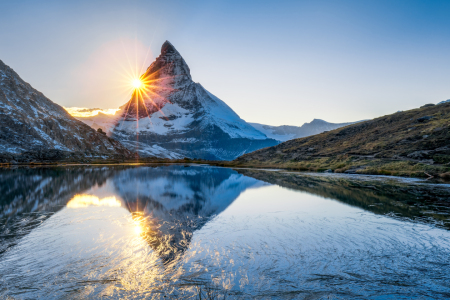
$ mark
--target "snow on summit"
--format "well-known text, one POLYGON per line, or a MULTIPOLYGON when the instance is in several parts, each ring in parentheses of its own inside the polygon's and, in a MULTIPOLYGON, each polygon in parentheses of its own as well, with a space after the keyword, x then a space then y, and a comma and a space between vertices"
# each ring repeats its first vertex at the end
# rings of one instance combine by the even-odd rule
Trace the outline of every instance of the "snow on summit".
POLYGON ((193 82, 189 68, 181 55, 170 42, 166 41, 161 48, 161 53, 140 78, 144 84, 143 88, 134 91, 130 100, 113 116, 99 113, 95 116, 79 119, 95 129, 101 128, 111 136, 120 141, 131 150, 136 151, 142 156, 171 157, 169 158, 184 157, 223 160, 231 160, 241 155, 261 148, 275 145, 280 142, 270 138, 243 120, 224 102, 205 89, 201 84, 193 82))

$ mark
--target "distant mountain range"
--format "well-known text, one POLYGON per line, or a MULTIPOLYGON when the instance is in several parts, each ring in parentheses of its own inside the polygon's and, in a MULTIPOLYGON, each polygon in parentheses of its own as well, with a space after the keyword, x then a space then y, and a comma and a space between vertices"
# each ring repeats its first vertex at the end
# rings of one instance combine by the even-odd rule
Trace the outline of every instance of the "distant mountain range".
POLYGON ((0 162, 15 161, 52 161, 65 160, 80 161, 98 158, 103 159, 107 158, 122 159, 133 158, 136 152, 142 157, 149 157, 179 159, 184 157, 211 160, 231 160, 259 149, 278 145, 281 142, 319 134, 356 123, 331 123, 318 119, 300 126, 273 126, 255 123, 248 123, 242 119, 225 103, 210 93, 198 83, 193 82, 189 68, 181 55, 170 42, 166 41, 162 46, 161 53, 140 78, 145 84, 144 89, 136 89, 128 102, 123 105, 115 115, 99 113, 91 117, 80 117, 76 119, 60 106, 54 103, 21 79, 17 73, 0 61, 0 120, 3 124, 0 128, 0 162), (97 132, 100 127, 104 132, 97 132))
POLYGON ((20 78, 18 74, 0 60, 0 162, 15 161, 24 161, 61 160, 68 157, 89 158, 121 158, 132 157, 132 152, 127 149, 120 143, 96 131, 68 114, 65 109, 53 102, 20 78))
POLYGON ((166 41, 161 48, 161 53, 140 78, 146 83, 146 90, 136 90, 129 101, 114 115, 100 113, 96 116, 75 119, 68 112, 23 81, 16 72, 0 61, 0 120, 3 125, 0 129, 0 162, 15 161, 27 162, 34 161, 57 161, 64 160, 81 161, 98 158, 132 158, 137 151, 141 157, 171 158, 176 159, 185 157, 215 160, 230 160, 259 149, 276 145, 283 141, 315 134, 347 125, 352 123, 335 124, 316 119, 299 127, 293 126, 272 126, 245 122, 229 106, 206 90, 198 83, 192 81, 189 68, 180 54, 170 42, 166 41), (102 129, 107 135, 97 132, 98 127, 102 129))
POLYGON ((309 123, 304 123, 301 127, 295 126, 290 126, 286 125, 278 126, 265 125, 256 123, 250 123, 253 127, 264 133, 268 137, 283 142, 289 140, 313 135, 332 130, 359 122, 339 123, 330 123, 319 119, 315 119, 309 123))

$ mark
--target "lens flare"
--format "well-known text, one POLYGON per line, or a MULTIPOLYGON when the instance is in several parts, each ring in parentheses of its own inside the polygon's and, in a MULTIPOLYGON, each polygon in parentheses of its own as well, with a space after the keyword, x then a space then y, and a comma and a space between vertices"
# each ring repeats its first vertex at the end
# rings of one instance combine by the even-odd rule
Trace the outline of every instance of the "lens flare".
POLYGON ((135 89, 139 89, 143 87, 143 82, 139 79, 135 79, 132 81, 132 85, 135 89))

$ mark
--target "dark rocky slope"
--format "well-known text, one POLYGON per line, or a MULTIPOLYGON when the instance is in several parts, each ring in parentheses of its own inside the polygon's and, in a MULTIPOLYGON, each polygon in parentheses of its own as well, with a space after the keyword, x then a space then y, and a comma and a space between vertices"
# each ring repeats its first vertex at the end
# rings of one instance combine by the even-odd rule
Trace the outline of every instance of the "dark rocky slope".
POLYGON ((62 107, 53 102, 20 78, 18 74, 0 60, 0 124, 0 162, 19 161, 25 162, 36 161, 54 161, 67 159, 112 158, 128 158, 132 156, 131 152, 118 142, 98 132, 69 115, 62 107))

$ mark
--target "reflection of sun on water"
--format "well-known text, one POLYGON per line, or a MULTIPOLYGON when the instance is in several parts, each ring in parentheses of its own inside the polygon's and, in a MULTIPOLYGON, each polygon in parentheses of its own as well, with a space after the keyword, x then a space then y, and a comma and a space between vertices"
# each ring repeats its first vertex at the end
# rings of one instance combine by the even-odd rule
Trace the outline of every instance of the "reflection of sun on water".
POLYGON ((135 229, 135 233, 139 235, 142 234, 143 231, 140 225, 141 224, 136 224, 135 229))
POLYGON ((138 235, 141 235, 147 233, 149 230, 146 225, 147 218, 145 217, 144 216, 142 212, 136 212, 132 213, 132 220, 134 224, 135 233, 138 235))
POLYGON ((91 206, 102 206, 115 207, 119 207, 121 206, 121 202, 114 197, 114 196, 102 198, 103 199, 98 198, 97 196, 85 194, 77 194, 79 195, 75 195, 67 204, 67 207, 72 208, 79 208, 91 206))
MULTIPOLYGON (((134 215, 129 213, 126 209, 125 201, 123 206, 120 196, 99 197, 95 195, 85 194, 77 194, 67 204, 71 214, 74 219, 78 230, 88 230, 84 235, 90 236, 80 250, 89 260, 96 263, 89 264, 88 274, 89 278, 96 282, 105 282, 90 289, 84 290, 84 298, 98 298, 97 293, 118 299, 117 295, 126 291, 134 293, 146 293, 154 289, 159 290, 163 284, 164 270, 161 261, 156 252, 152 251, 145 238, 146 231, 145 216, 141 213, 134 215), (94 209, 100 207, 101 209, 94 209)), ((127 297, 119 297, 122 299, 127 297)))

